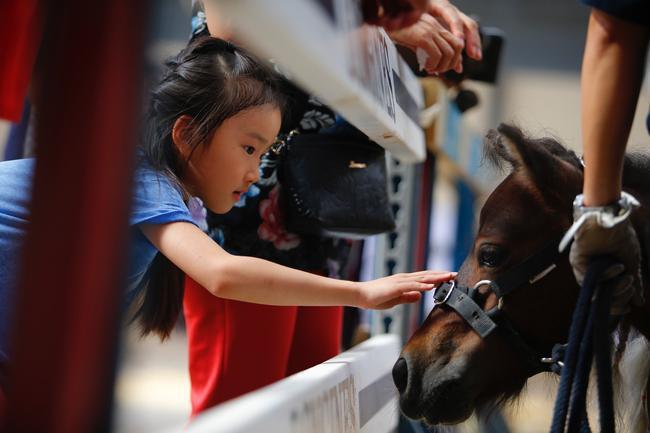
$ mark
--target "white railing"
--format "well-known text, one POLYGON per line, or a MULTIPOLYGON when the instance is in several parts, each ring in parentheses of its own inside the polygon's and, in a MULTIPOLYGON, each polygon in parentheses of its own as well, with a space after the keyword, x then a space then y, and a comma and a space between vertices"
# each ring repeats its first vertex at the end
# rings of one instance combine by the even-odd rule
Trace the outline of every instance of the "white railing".
POLYGON ((417 79, 398 54, 396 48, 383 30, 373 26, 361 26, 357 2, 345 0, 211 0, 217 6, 219 13, 230 20, 239 38, 258 55, 273 59, 293 81, 315 95, 403 162, 423 162, 425 155, 424 135, 419 125, 419 115, 423 105, 422 91, 417 79))
POLYGON ((289 377, 283 380, 218 406, 201 414, 186 429, 186 433, 358 433, 387 433, 396 431, 398 420, 397 392, 392 382, 391 371, 393 364, 399 355, 400 345, 397 335, 387 334, 375 337, 319 365, 289 377))

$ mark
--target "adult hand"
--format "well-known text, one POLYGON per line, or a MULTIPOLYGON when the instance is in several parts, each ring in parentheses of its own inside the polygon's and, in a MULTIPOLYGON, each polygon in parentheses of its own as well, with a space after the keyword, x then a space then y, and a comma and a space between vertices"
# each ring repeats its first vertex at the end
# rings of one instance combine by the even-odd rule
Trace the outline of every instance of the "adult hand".
POLYGON ((410 49, 416 53, 420 59, 418 52, 421 48, 426 54, 426 60, 423 68, 430 74, 435 74, 444 72, 453 69, 457 72, 462 72, 462 52, 464 45, 463 40, 457 37, 447 29, 435 18, 429 14, 422 14, 419 19, 418 22, 411 26, 400 30, 389 32, 389 35, 394 42, 410 49))
POLYGON ((630 223, 629 216, 638 203, 631 195, 623 193, 620 208, 608 206, 598 207, 581 207, 581 195, 576 199, 574 213, 574 224, 569 230, 560 244, 562 251, 572 236, 573 242, 570 251, 569 257, 577 282, 582 285, 589 262, 592 257, 600 255, 612 256, 619 264, 613 266, 605 272, 605 278, 614 292, 612 296, 612 304, 610 312, 618 315, 626 313, 629 309, 630 301, 639 306, 644 303, 640 266, 641 259, 639 242, 635 231, 630 223))
POLYGON ((362 0, 361 5, 365 23, 383 27, 387 31, 391 31, 412 25, 426 9, 428 0, 362 0))
POLYGON ((421 292, 430 290, 434 288, 439 284, 453 279, 456 273, 452 272, 424 271, 398 274, 370 281, 359 283, 359 299, 358 306, 363 308, 382 309, 390 308, 398 304, 415 302, 421 299, 421 292))
POLYGON ((481 42, 478 23, 473 19, 469 17, 453 5, 447 0, 430 0, 427 9, 427 13, 434 17, 444 24, 456 37, 464 41, 465 51, 470 58, 477 60, 481 60, 482 56, 481 42))

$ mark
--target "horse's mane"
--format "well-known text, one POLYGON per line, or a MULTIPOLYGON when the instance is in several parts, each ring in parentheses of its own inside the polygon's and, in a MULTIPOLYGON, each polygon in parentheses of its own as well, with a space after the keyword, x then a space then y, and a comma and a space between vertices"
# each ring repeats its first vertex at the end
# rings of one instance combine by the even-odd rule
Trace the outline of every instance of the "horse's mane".
POLYGON ((646 187, 650 182, 650 154, 638 152, 627 153, 624 162, 623 184, 627 186, 633 186, 646 187))

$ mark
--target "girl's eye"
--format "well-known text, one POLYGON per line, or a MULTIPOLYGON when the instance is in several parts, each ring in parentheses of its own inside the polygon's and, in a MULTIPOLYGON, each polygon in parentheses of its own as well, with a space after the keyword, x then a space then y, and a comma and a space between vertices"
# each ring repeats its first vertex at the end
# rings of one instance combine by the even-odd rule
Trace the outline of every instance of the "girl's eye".
POLYGON ((481 246, 478 255, 478 261, 481 266, 490 267, 494 268, 502 264, 505 257, 505 253, 503 248, 495 245, 488 244, 481 246))
POLYGON ((249 155, 253 155, 254 154, 256 150, 255 147, 251 146, 244 146, 244 148, 245 152, 249 155))

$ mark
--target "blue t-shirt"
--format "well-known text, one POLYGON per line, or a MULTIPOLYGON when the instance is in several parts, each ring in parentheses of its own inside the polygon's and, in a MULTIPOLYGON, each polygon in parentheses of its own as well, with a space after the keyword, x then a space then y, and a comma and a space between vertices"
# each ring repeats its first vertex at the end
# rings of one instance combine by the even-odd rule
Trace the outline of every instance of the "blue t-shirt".
MULTIPOLYGON (((6 362, 11 319, 15 294, 16 279, 19 274, 19 266, 20 250, 29 218, 29 205, 31 194, 31 184, 35 163, 34 159, 24 159, 0 162, 0 364, 6 362)), ((126 296, 129 301, 135 296, 144 283, 143 279, 158 251, 136 226, 142 223, 151 223, 158 224, 183 221, 195 224, 181 193, 166 176, 140 163, 135 172, 132 208, 129 224, 131 228, 131 237, 129 255, 129 268, 127 274, 126 296)))

